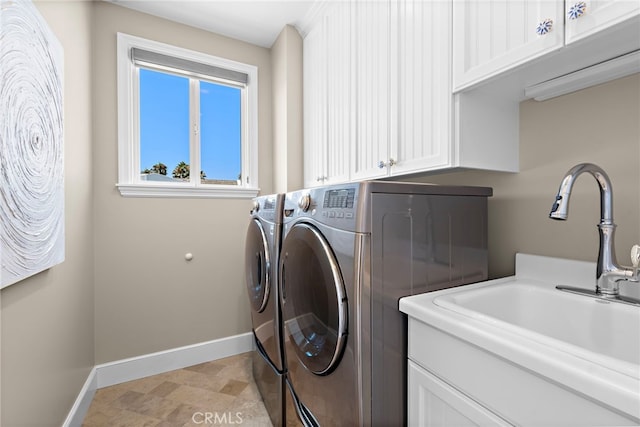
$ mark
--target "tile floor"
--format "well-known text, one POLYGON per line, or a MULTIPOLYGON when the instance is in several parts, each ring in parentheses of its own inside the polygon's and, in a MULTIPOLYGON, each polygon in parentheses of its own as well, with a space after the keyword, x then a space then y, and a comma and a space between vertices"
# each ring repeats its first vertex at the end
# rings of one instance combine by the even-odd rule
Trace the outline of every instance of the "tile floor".
POLYGON ((251 352, 238 355, 104 388, 97 390, 82 427, 172 427, 195 426, 271 426, 271 422, 252 377, 251 352))

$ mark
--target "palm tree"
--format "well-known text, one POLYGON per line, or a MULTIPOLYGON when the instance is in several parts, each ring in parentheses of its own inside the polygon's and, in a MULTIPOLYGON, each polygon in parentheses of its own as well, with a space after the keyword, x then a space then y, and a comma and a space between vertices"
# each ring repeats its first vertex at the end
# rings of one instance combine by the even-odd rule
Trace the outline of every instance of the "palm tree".
POLYGON ((145 174, 156 173, 163 175, 167 175, 167 166, 160 162, 154 165, 153 165, 151 169, 146 168, 141 172, 145 174))
POLYGON ((174 168, 173 172, 173 176, 174 178, 183 179, 188 179, 190 176, 190 166, 183 161, 182 161, 178 163, 178 165, 174 168))

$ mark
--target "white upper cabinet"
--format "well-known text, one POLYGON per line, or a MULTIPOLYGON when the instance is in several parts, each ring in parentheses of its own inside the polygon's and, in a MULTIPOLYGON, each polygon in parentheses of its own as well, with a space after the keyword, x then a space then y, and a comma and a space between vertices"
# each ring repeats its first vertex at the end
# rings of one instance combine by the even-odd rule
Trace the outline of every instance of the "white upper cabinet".
POLYGON ((421 2, 410 0, 396 1, 392 13, 398 16, 391 21, 397 23, 396 39, 393 40, 393 45, 398 47, 397 58, 397 66, 392 68, 392 80, 397 91, 397 109, 393 117, 389 156, 387 162, 391 174, 402 174, 443 168, 452 164, 452 130, 453 126, 451 84, 451 3, 442 1, 421 2))
POLYGON ((353 53, 351 38, 352 19, 351 6, 346 2, 338 2, 326 11, 325 20, 327 55, 326 61, 327 77, 327 108, 326 112, 327 122, 327 142, 325 171, 323 184, 329 184, 339 182, 345 182, 349 180, 349 141, 354 139, 353 116, 353 84, 354 78, 351 65, 353 53))
POLYGON ((303 41, 303 50, 304 54, 303 67, 304 90, 303 105, 303 112, 304 128, 303 132, 304 142, 304 186, 321 185, 325 176, 326 150, 326 137, 327 133, 326 126, 326 50, 324 43, 324 26, 322 22, 310 30, 303 41))
POLYGON ((327 2, 304 33, 305 187, 343 181, 371 179, 436 169, 452 165, 451 32, 451 2, 418 2, 411 0, 362 0, 355 2, 327 2))
POLYGON ((569 44, 611 27, 638 16, 640 13, 640 0, 584 0, 582 1, 567 1, 565 5, 566 29, 566 43, 569 44))
POLYGON ((455 168, 466 168, 518 172, 519 104, 538 88, 571 76, 576 71, 640 49, 640 0, 586 0, 571 4, 562 0, 364 0, 340 1, 320 0, 300 29, 304 39, 304 174, 306 187, 342 182, 388 177, 455 168))
POLYGON ((348 64, 352 61, 351 30, 351 17, 350 6, 346 3, 341 2, 329 5, 322 9, 315 23, 308 31, 303 41, 304 115, 304 185, 307 187, 349 181, 349 141, 353 140, 352 109, 353 102, 352 69, 348 64))
POLYGON ((640 48, 640 0, 454 0, 453 5, 453 88, 454 92, 466 90, 499 76, 506 76, 506 71, 518 69, 520 81, 530 84, 537 83, 585 68, 633 51, 640 48), (554 51, 555 55, 546 55, 554 51))
POLYGON ((453 4, 453 52, 454 90, 458 91, 562 47, 564 42, 564 2, 560 0, 455 0, 453 4))
POLYGON ((360 180, 381 177, 389 174, 385 163, 390 159, 389 146, 392 135, 391 122, 397 100, 392 86, 391 75, 393 65, 398 63, 394 57, 397 52, 391 48, 391 2, 387 1, 364 0, 353 3, 354 18, 353 35, 354 39, 355 97, 354 111, 355 125, 355 140, 351 140, 351 180, 360 180))

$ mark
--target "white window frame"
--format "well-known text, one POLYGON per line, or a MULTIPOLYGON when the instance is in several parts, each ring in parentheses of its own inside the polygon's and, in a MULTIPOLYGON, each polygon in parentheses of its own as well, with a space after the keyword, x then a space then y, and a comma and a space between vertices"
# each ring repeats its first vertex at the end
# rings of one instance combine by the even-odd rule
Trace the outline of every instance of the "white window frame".
MULTIPOLYGON (((258 193, 258 68, 254 66, 122 33, 117 33, 118 130, 118 181, 116 185, 123 197, 134 197, 254 198, 258 193), (137 48, 244 73, 248 75, 248 83, 242 90, 242 102, 241 157, 242 179, 240 185, 201 184, 197 178, 190 183, 145 181, 140 178, 139 102, 139 72, 131 57, 131 48, 137 48)), ((193 153, 194 145, 190 142, 190 149, 193 153)))

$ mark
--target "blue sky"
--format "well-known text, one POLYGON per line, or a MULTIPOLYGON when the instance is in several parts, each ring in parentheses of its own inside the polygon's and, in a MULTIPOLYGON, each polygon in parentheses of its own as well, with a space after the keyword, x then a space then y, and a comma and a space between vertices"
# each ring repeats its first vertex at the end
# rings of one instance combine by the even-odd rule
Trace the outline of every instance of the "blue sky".
MULTIPOLYGON (((141 169, 150 168, 159 161, 167 165, 167 175, 170 176, 176 165, 181 161, 189 164, 189 82, 188 78, 144 69, 140 69, 140 109, 141 169)), ((202 81, 200 85, 202 168, 208 179, 224 179, 235 180, 240 172, 240 89, 202 81)))

